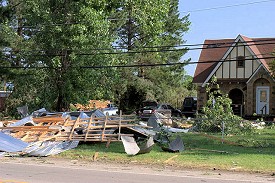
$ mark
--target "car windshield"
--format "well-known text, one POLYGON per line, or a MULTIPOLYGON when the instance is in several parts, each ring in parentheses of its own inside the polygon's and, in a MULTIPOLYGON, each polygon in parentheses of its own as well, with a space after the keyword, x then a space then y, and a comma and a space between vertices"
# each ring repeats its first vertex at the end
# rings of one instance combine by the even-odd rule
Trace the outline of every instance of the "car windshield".
POLYGON ((156 109, 156 106, 144 106, 143 109, 156 109))
POLYGON ((157 103, 153 101, 145 101, 147 102, 143 102, 142 106, 144 107, 148 107, 148 106, 152 107, 155 106, 153 107, 157 106, 157 103))

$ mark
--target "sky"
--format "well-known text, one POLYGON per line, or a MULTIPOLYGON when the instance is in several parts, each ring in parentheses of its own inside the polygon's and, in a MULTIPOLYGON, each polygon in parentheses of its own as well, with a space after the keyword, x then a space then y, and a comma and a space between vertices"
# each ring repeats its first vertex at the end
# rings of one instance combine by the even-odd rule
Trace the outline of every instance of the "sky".
MULTIPOLYGON (((190 29, 183 37, 187 44, 203 44, 205 39, 220 39, 231 38, 235 39, 240 34, 252 38, 275 37, 275 0, 179 0, 179 10, 181 17, 189 13, 190 15, 189 19, 191 23, 190 29)), ((181 58, 182 60, 191 58, 191 62, 198 62, 201 50, 191 50, 181 58)), ((187 74, 193 76, 195 71, 196 64, 190 64, 185 67, 187 74)))

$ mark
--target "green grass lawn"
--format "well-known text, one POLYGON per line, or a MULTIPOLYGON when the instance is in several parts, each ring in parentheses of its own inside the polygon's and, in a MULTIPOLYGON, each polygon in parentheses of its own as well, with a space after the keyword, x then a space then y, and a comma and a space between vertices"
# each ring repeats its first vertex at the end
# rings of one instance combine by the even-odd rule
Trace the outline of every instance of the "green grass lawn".
POLYGON ((173 153, 163 152, 159 145, 155 144, 153 149, 150 153, 133 156, 130 156, 125 153, 122 142, 112 142, 108 148, 105 147, 107 143, 89 143, 81 144, 75 149, 63 152, 56 157, 60 157, 74 159, 93 160, 93 155, 98 151, 98 161, 108 161, 124 163, 128 163, 133 162, 141 164, 166 165, 173 166, 179 168, 189 168, 218 169, 223 170, 246 171, 256 172, 275 173, 275 129, 266 129, 262 130, 257 130, 255 133, 246 135, 234 135, 224 137, 224 142, 221 141, 221 134, 208 134, 209 136, 197 133, 181 133, 173 134, 172 139, 177 135, 181 136, 184 143, 185 149, 182 153, 173 153))

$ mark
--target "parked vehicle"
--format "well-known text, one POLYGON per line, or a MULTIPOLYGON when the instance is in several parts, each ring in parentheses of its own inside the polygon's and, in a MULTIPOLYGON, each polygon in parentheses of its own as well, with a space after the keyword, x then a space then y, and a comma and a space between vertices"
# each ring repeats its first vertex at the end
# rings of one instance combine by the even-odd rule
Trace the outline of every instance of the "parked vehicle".
POLYGON ((117 107, 113 104, 109 104, 108 103, 107 108, 102 109, 103 113, 106 115, 112 116, 113 115, 118 115, 119 112, 118 107, 117 107))
POLYGON ((180 110, 176 109, 169 104, 157 104, 157 102, 153 102, 151 101, 149 102, 147 101, 143 104, 145 104, 139 111, 139 115, 142 120, 147 121, 151 115, 155 112, 158 112, 165 115, 169 115, 173 117, 182 117, 182 114, 180 110))
POLYGON ((185 97, 185 98, 182 104, 181 111, 183 115, 188 118, 189 117, 194 117, 197 111, 197 97, 185 97))
POLYGON ((141 120, 147 121, 152 113, 153 113, 156 108, 156 106, 159 104, 155 101, 147 100, 145 101, 143 101, 142 104, 141 108, 137 111, 138 116, 142 119, 141 120))

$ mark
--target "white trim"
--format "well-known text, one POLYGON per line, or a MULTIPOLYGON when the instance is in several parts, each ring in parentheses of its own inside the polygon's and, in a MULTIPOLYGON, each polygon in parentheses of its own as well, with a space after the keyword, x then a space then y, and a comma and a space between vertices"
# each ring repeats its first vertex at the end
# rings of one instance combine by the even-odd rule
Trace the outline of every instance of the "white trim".
POLYGON ((259 62, 261 65, 261 61, 260 63, 259 59, 252 50, 248 45, 247 47, 247 44, 245 40, 240 36, 242 35, 238 35, 234 42, 226 52, 222 58, 223 59, 220 59, 218 64, 216 66, 212 71, 210 74, 203 83, 202 86, 202 87, 206 87, 205 86, 207 83, 216 72, 226 58, 231 52, 235 47, 236 44, 240 41, 244 44, 246 44, 246 47, 251 54, 251 55, 255 57, 255 60, 259 62))
POLYGON ((263 67, 264 69, 269 75, 272 79, 274 81, 275 81, 271 74, 270 73, 266 68, 266 67, 263 66, 263 64, 260 64, 256 70, 255 70, 246 83, 247 85, 256 74, 260 69, 261 68, 263 67))
POLYGON ((256 74, 260 69, 261 67, 262 69, 263 65, 261 63, 258 67, 252 74, 246 83, 247 85, 250 81, 256 74))

